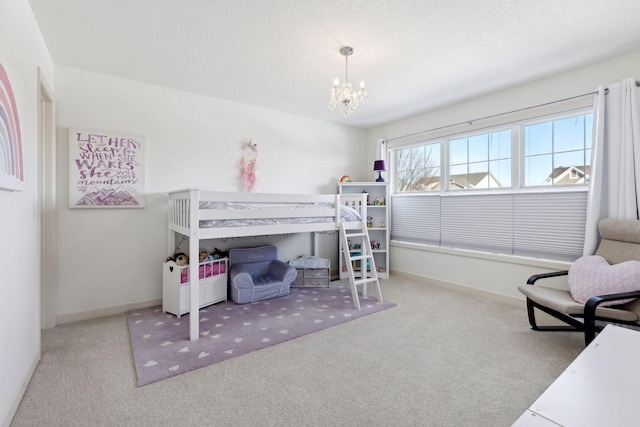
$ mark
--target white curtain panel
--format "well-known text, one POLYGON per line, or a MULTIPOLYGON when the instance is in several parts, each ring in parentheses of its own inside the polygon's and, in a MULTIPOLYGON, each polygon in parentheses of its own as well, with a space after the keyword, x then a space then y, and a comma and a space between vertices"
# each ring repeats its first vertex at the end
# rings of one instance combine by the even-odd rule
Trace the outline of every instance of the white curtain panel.
POLYGON ((386 154, 385 149, 386 141, 383 139, 378 139, 377 142, 378 147, 377 152, 377 158, 375 159, 382 160, 386 160, 386 154))
POLYGON ((606 96, 604 87, 599 87, 594 99, 594 138, 592 153, 584 248, 584 255, 594 254, 599 242, 597 224, 601 218, 639 219, 640 205, 640 109, 640 88, 636 87, 636 79, 628 78, 620 82, 608 86, 606 96))

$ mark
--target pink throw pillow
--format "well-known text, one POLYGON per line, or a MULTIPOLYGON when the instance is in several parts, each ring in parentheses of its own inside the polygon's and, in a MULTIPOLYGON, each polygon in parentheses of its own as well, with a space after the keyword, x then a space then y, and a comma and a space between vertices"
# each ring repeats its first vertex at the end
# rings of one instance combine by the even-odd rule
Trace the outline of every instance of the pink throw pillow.
MULTIPOLYGON (((569 290, 576 301, 585 304, 589 298, 594 296, 636 291, 640 290, 640 261, 628 261, 613 265, 609 264, 603 257, 596 255, 579 257, 569 269, 568 278, 569 290)), ((627 299, 603 303, 599 306, 618 305, 634 300, 627 299)))

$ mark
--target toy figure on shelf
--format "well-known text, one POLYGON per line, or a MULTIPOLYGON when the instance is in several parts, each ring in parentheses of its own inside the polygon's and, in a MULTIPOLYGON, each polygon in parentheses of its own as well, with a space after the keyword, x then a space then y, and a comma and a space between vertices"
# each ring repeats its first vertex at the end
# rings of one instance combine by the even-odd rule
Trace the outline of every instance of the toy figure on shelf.
POLYGON ((370 203, 369 192, 368 194, 365 188, 362 192, 363 194, 367 194, 367 202, 366 200, 367 205, 368 205, 372 204, 370 203))
POLYGON ((367 227, 369 228, 373 227, 373 217, 371 216, 367 216, 367 227))

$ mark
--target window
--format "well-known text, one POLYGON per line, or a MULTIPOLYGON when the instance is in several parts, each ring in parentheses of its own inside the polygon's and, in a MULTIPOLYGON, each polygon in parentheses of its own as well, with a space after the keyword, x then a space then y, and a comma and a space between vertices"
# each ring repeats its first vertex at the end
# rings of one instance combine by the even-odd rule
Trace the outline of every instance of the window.
POLYGON ((591 160, 592 122, 592 113, 533 124, 524 125, 524 186, 585 184, 589 182, 589 167, 591 160))
POLYGON ((394 170, 392 176, 395 189, 392 206, 392 239, 396 240, 499 253, 571 261, 582 255, 593 123, 591 111, 583 110, 549 116, 542 120, 531 120, 471 133, 454 135, 436 140, 392 148, 394 170))
POLYGON ((395 188, 398 193, 413 192, 440 191, 440 143, 429 143, 397 150, 395 156, 395 188))
POLYGON ((502 128, 465 135, 456 135, 440 140, 424 142, 407 147, 398 147, 393 150, 395 162, 394 172, 396 193, 437 192, 464 190, 516 188, 588 184, 589 180, 593 118, 591 113, 581 112, 535 122, 521 122, 502 128), (441 151, 446 150, 448 161, 446 170, 441 169, 441 151), (448 176, 448 184, 443 187, 441 182, 443 176, 448 176), (522 179, 517 172, 522 169, 522 179), (515 173, 516 182, 512 182, 515 173), (515 141, 516 149, 512 149, 515 141))
POLYGON ((488 133, 483 133, 470 136, 448 140, 449 150, 449 190, 502 188, 511 186, 511 130, 507 129, 488 133))

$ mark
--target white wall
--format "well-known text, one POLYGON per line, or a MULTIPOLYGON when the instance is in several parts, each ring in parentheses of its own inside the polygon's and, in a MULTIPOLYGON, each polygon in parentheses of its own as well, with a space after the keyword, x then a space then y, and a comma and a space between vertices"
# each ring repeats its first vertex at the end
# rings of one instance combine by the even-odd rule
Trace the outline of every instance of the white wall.
MULTIPOLYGON (((374 150, 377 138, 392 139, 415 133, 533 106, 592 92, 599 86, 619 81, 627 77, 640 78, 640 51, 625 56, 546 78, 524 85, 391 123, 368 130, 367 139, 369 154, 374 150)), ((474 288, 517 298, 523 298, 516 288, 532 274, 567 267, 561 263, 532 262, 514 257, 494 257, 462 251, 455 251, 421 247, 417 245, 392 245, 390 252, 390 270, 474 288)), ((425 134, 401 140, 408 142, 418 141, 435 135, 425 134)), ((439 133, 469 130, 469 125, 461 125, 439 133)), ((574 102, 588 103, 592 97, 586 97, 574 102)), ((493 121, 512 120, 513 116, 505 116, 493 121)), ((483 121, 474 126, 486 126, 489 122, 483 121)))
POLYGON ((24 163, 25 180, 24 191, 18 192, 0 191, 0 356, 0 426, 8 425, 15 412, 33 371, 40 357, 40 281, 38 191, 38 66, 48 82, 53 84, 53 64, 26 0, 2 0, 0 4, 0 62, 7 71, 13 89, 19 115, 24 163))
MULTIPOLYGON (((242 155, 241 140, 250 137, 258 146, 258 192, 293 193, 336 193, 338 180, 344 173, 363 180, 365 176, 365 131, 345 126, 102 75, 57 65, 55 71, 57 111, 58 169, 58 274, 57 305, 58 321, 67 321, 99 309, 155 300, 161 297, 161 263, 167 255, 166 191, 187 188, 203 188, 224 191, 239 191, 239 163, 242 155), (68 209, 68 131, 70 127, 143 135, 146 139, 146 182, 147 204, 145 209, 68 209)), ((299 254, 310 254, 311 248, 309 236, 292 236, 288 239, 273 237, 280 249, 279 257, 286 260, 299 254)), ((250 239, 242 241, 212 242, 207 249, 259 244, 265 239, 250 239)), ((336 257, 337 238, 321 237, 327 249, 319 255, 336 257)))

